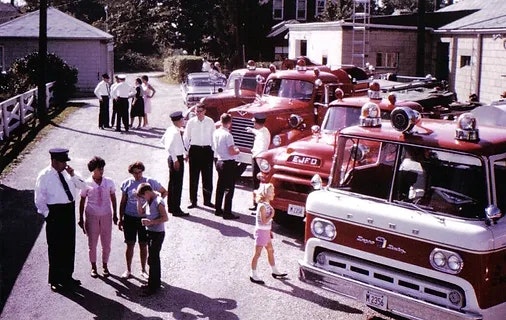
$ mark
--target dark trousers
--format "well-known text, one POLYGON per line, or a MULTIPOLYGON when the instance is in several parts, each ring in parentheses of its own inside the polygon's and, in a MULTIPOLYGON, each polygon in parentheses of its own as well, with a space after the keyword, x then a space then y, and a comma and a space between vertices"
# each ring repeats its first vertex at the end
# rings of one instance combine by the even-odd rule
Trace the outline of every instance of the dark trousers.
POLYGON ((102 96, 102 100, 100 101, 99 110, 99 127, 109 127, 109 97, 107 96, 102 96))
POLYGON ((126 132, 127 131, 129 130, 129 117, 128 113, 129 103, 128 98, 118 98, 117 104, 117 108, 118 116, 116 124, 116 130, 120 131, 121 127, 120 122, 122 122, 126 132))
MULTIPOLYGON (((260 169, 256 161, 256 158, 252 158, 252 176, 253 186, 253 190, 257 190, 258 189, 260 185, 260 181, 257 177, 257 176, 260 172, 260 169)), ((256 200, 254 196, 253 200, 253 204, 256 205, 256 200)))
POLYGON ((168 160, 169 170, 168 195, 168 211, 171 213, 179 213, 182 211, 180 207, 181 203, 182 187, 183 183, 184 167, 184 159, 182 155, 177 157, 180 166, 179 170, 175 170, 174 165, 173 159, 169 156, 168 160))
POLYGON ((215 204, 216 212, 224 214, 222 215, 227 215, 232 213, 232 201, 234 193, 235 187, 235 182, 237 174, 237 165, 235 160, 218 160, 216 163, 216 169, 218 174, 218 178, 217 182, 215 204))
POLYGON ((202 174, 202 188, 204 203, 211 202, 211 197, 213 189, 213 149, 209 146, 199 146, 191 145, 189 151, 189 165, 190 181, 189 196, 192 204, 197 204, 197 197, 199 178, 202 174))
POLYGON ((64 284, 71 280, 74 269, 75 251, 75 236, 76 232, 75 209, 75 201, 68 204, 60 204, 48 205, 49 209, 49 213, 46 219, 46 235, 48 247, 49 269, 48 282, 52 284, 64 284))
POLYGON ((112 99, 112 112, 111 123, 111 127, 115 127, 114 126, 116 122, 117 114, 117 105, 118 103, 116 99, 112 99))
POLYGON ((163 241, 165 236, 165 232, 161 232, 147 231, 148 235, 148 258, 149 272, 148 285, 149 289, 156 290, 161 286, 161 270, 160 253, 163 241))

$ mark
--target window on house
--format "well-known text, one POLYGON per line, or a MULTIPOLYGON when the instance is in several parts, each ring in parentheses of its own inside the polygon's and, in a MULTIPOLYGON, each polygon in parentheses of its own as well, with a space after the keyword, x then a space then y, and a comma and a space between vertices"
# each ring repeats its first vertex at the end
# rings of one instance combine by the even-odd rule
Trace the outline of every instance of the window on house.
POLYGON ((376 55, 376 67, 394 68, 398 68, 399 53, 395 52, 391 53, 379 52, 376 55))
POLYGON ((327 65, 328 61, 328 57, 326 56, 322 56, 322 63, 320 64, 325 65, 327 65))
POLYGON ((300 55, 302 56, 306 56, 307 54, 307 40, 301 40, 300 45, 300 55))
POLYGON ((273 0, 273 19, 276 20, 282 20, 283 18, 283 11, 284 7, 283 0, 273 0))
POLYGON ((316 1, 315 16, 318 16, 322 15, 325 9, 325 5, 326 1, 324 0, 318 0, 316 1))
POLYGON ((296 17, 297 20, 306 20, 307 14, 307 0, 297 0, 296 7, 297 16, 296 17))
POLYGON ((470 66, 471 64, 471 56, 466 56, 462 55, 460 58, 460 66, 461 68, 465 66, 470 66))

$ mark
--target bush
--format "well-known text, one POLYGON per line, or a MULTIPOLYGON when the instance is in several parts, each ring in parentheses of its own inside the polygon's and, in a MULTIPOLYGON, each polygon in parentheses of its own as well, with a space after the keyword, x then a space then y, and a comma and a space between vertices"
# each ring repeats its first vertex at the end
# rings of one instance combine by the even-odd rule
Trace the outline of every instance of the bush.
MULTIPOLYGON (((39 59, 38 52, 34 52, 24 57, 17 59, 11 66, 7 72, 0 79, 0 89, 2 97, 9 98, 37 87, 39 78, 39 59), (8 80, 10 83, 3 82, 8 80)), ((62 105, 67 102, 70 97, 75 93, 78 73, 77 69, 66 64, 63 60, 53 53, 47 54, 46 75, 46 82, 55 82, 53 89, 54 102, 58 105, 62 105)))
POLYGON ((152 71, 158 71, 162 69, 162 60, 160 57, 152 56, 146 56, 136 52, 129 50, 126 52, 115 55, 115 70, 122 72, 129 72, 152 71))
POLYGON ((167 75, 171 81, 178 82, 182 82, 185 76, 189 73, 196 72, 200 72, 202 69, 202 57, 198 56, 188 55, 176 55, 166 58, 164 61, 164 71, 167 75))

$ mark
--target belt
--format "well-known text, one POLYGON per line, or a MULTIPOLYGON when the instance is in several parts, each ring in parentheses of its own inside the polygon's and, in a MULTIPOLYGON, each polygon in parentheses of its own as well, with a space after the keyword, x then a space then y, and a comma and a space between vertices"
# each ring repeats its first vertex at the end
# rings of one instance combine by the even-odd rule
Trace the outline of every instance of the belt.
POLYGON ((230 160, 219 160, 217 161, 228 162, 235 162, 237 161, 232 159, 230 160))
POLYGON ((211 148, 211 146, 209 145, 199 146, 201 145, 190 145, 190 147, 199 148, 211 148))

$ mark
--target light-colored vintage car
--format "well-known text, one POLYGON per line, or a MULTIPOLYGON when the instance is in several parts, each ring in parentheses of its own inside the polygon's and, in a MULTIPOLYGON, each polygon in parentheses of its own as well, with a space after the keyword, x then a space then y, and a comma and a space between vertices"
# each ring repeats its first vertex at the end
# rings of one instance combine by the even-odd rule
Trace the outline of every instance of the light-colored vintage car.
POLYGON ((184 103, 188 108, 199 102, 201 98, 214 93, 221 92, 225 88, 227 80, 226 76, 220 73, 212 72, 195 72, 187 75, 181 85, 181 89, 184 103))

